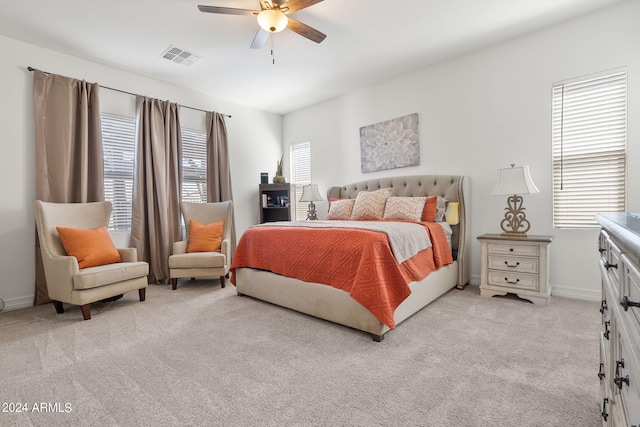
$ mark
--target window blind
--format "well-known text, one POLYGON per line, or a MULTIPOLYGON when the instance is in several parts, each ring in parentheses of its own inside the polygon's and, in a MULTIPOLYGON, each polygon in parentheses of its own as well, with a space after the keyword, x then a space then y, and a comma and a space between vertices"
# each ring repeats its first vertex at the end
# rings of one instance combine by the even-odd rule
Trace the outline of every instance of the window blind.
POLYGON ((310 142, 303 142, 290 145, 291 173, 291 179, 295 196, 294 198, 295 214, 295 220, 304 220, 307 216, 307 204, 298 202, 302 195, 302 190, 303 186, 311 183, 311 161, 310 142))
POLYGON ((603 212, 623 212, 626 208, 626 138, 627 116, 627 81, 626 70, 617 70, 554 84, 552 90, 553 186, 553 215, 554 227, 567 228, 597 226, 595 214, 603 212))
POLYGON ((182 201, 190 202, 203 203, 207 203, 207 187, 206 183, 207 173, 206 150, 206 133, 202 131, 191 130, 182 128, 182 165, 183 169, 182 174, 182 201))
POLYGON ((130 230, 131 224, 133 176, 135 155, 135 123, 133 118, 101 114, 101 127, 103 142, 104 174, 104 182, 105 200, 110 201, 113 206, 109 227, 110 230, 130 230))

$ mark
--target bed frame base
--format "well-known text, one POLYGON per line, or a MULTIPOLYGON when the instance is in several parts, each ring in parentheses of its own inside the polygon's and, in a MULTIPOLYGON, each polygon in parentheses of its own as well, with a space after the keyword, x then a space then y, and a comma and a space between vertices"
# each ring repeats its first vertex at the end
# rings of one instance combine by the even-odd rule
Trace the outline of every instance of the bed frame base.
MULTIPOLYGON (((384 334, 391 329, 384 324, 363 306, 353 299, 345 291, 323 284, 307 282, 265 271, 246 268, 237 268, 235 274, 238 295, 251 297, 369 333, 374 341, 381 342, 384 338, 384 334)), ((423 280, 409 284, 412 291, 411 295, 397 307, 394 316, 396 326, 437 298, 456 286, 458 274, 458 264, 454 263, 433 272, 423 280)))

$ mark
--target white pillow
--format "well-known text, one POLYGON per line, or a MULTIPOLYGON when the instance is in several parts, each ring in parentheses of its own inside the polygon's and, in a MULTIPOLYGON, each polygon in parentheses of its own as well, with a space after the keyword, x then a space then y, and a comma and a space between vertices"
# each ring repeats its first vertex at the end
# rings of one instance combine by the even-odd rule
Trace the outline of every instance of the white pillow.
POLYGON ((330 205, 329 211, 327 215, 327 220, 350 220, 351 218, 353 208, 355 203, 355 199, 340 199, 336 200, 331 200, 330 205))
POLYGON ((357 194, 355 203, 351 217, 352 220, 381 220, 383 217, 387 199, 393 190, 390 188, 385 188, 374 191, 362 191, 357 194))
POLYGON ((421 221, 422 215, 427 197, 389 197, 386 202, 383 220, 405 220, 419 222, 421 221))

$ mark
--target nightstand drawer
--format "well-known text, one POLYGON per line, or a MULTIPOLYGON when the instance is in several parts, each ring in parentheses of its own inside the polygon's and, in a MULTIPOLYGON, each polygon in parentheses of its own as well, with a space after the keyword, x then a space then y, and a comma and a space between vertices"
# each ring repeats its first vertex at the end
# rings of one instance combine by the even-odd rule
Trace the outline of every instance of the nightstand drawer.
POLYGON ((523 256, 528 256, 537 257, 539 254, 538 245, 526 245, 498 243, 488 243, 488 254, 512 255, 523 256))
POLYGON ((518 289, 538 291, 539 289, 539 277, 536 275, 521 274, 503 271, 488 271, 488 285, 493 286, 501 286, 514 289, 518 289))
POLYGON ((509 271, 525 273, 531 273, 535 274, 539 272, 539 262, 538 258, 519 258, 503 256, 490 255, 488 258, 488 269, 509 271))

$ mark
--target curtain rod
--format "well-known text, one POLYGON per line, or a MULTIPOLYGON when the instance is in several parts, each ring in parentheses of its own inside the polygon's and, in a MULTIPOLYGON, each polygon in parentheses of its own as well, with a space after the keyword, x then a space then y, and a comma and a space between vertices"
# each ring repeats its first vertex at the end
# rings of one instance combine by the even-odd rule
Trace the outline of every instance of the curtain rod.
MULTIPOLYGON (((137 94, 122 90, 113 88, 99 84, 99 87, 110 90, 130 95, 135 96, 140 96, 137 94)), ((208 111, 193 107, 186 106, 181 104, 178 104, 179 106, 190 109, 207 113, 208 111)), ((29 66, 26 68, 31 72, 35 70, 33 67, 29 66)), ((232 116, 227 114, 223 114, 225 117, 232 118, 232 116)), ((52 74, 50 73, 45 71, 46 74, 52 74)))

